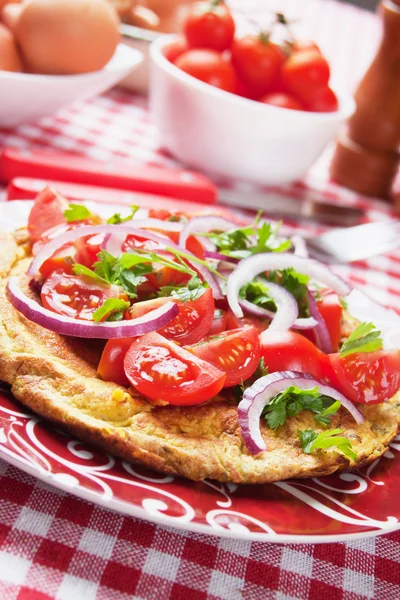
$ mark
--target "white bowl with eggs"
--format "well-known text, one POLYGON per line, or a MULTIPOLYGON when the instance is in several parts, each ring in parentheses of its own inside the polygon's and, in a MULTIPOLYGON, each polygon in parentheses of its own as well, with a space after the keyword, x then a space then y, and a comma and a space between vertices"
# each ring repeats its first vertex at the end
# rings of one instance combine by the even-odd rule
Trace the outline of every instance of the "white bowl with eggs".
POLYGON ((285 109, 249 100, 213 87, 187 74, 168 61, 163 54, 164 48, 174 40, 176 36, 163 36, 153 42, 150 49, 151 69, 150 105, 155 124, 158 128, 160 144, 188 166, 214 175, 251 181, 265 185, 286 183, 303 177, 330 141, 334 139, 339 127, 355 110, 355 102, 349 94, 344 94, 334 87, 339 100, 339 108, 336 112, 316 113, 285 109))
POLYGON ((87 100, 106 91, 115 85, 141 64, 143 58, 141 52, 130 48, 120 43, 111 59, 103 69, 89 73, 73 75, 46 75, 0 71, 0 127, 12 127, 51 115, 64 106, 76 101, 87 100))

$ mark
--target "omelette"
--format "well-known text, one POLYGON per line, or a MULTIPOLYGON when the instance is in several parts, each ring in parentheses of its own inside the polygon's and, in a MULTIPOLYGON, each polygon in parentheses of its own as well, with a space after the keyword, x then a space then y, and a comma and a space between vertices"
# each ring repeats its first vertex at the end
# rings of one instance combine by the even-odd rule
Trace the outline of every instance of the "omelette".
MULTIPOLYGON (((224 482, 259 484, 280 481, 289 478, 304 478, 327 475, 340 471, 358 469, 380 457, 397 433, 400 416, 400 396, 398 392, 384 403, 356 405, 365 420, 358 424, 344 406, 331 416, 329 428, 342 431, 341 435, 351 442, 352 454, 348 457, 335 446, 317 449, 311 453, 304 452, 298 431, 324 432, 324 425, 316 421, 312 412, 304 410, 289 418, 279 427, 270 428, 264 418, 260 419, 260 430, 266 449, 256 454, 250 452, 244 441, 238 415, 238 400, 234 388, 228 387, 206 402, 190 406, 176 406, 169 404, 154 404, 132 386, 125 386, 99 379, 97 368, 104 345, 104 341, 64 336, 47 329, 27 318, 12 306, 6 290, 10 276, 18 276, 25 294, 39 302, 37 293, 30 285, 26 273, 32 258, 30 241, 25 229, 13 233, 1 233, 0 280, 0 379, 8 384, 16 399, 42 417, 80 439, 132 463, 138 463, 162 473, 181 476, 193 480, 209 478, 224 482)), ((355 321, 345 311, 342 323, 342 334, 345 339, 355 327, 355 321)))

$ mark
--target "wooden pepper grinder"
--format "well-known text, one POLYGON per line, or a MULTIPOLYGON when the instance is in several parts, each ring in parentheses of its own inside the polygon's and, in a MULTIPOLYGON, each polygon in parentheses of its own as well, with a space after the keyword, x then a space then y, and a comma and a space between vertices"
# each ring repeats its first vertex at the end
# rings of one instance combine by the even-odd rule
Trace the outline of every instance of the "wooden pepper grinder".
POLYGON ((331 178, 340 184, 355 190, 363 194, 385 198, 389 197, 393 182, 400 164, 400 0, 381 0, 378 9, 382 19, 383 29, 383 37, 375 58, 360 83, 355 95, 357 107, 356 111, 349 121, 347 133, 339 138, 331 166, 331 178))

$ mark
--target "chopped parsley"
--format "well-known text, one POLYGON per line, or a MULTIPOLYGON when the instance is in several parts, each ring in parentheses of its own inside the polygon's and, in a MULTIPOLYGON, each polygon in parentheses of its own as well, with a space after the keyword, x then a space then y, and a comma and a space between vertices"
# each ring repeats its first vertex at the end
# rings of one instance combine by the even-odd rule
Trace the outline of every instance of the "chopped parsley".
POLYGON ((223 254, 234 258, 243 259, 255 254, 266 252, 283 252, 291 248, 291 244, 290 240, 281 240, 277 235, 279 227, 274 228, 272 224, 265 221, 260 225, 260 214, 252 225, 232 229, 225 232, 214 232, 197 234, 200 236, 206 236, 214 243, 218 251, 223 254))
POLYGON ((193 301, 200 297, 204 292, 206 288, 204 283, 198 276, 193 276, 187 283, 186 285, 168 286, 164 286, 159 289, 158 294, 159 297, 164 297, 166 296, 174 298, 183 302, 193 301))
POLYGON ((345 357, 353 353, 364 352, 372 352, 381 349, 383 346, 383 341, 381 337, 381 332, 377 329, 373 323, 364 322, 359 324, 344 343, 341 348, 340 355, 341 357, 345 357))
POLYGON ((264 409, 262 414, 271 429, 275 429, 284 424, 288 417, 297 416, 301 411, 306 410, 314 413, 314 418, 321 424, 325 426, 330 425, 330 417, 334 415, 339 409, 341 405, 338 401, 334 401, 330 398, 321 394, 318 387, 308 390, 301 389, 294 385, 288 387, 285 391, 280 393, 273 399, 268 404, 264 409))
POLYGON ((92 213, 88 209, 87 207, 81 204, 69 204, 69 208, 64 211, 64 215, 65 219, 69 222, 80 221, 89 219, 92 217, 92 213))
POLYGON ((319 433, 312 430, 298 431, 303 451, 307 454, 311 454, 315 449, 324 449, 332 447, 336 447, 346 456, 357 462, 357 456, 352 449, 352 444, 348 438, 339 435, 343 433, 343 429, 331 429, 319 433))
POLYGON ((75 263, 72 268, 74 274, 87 277, 93 279, 97 283, 101 285, 107 285, 110 283, 106 279, 102 277, 89 268, 84 265, 77 263, 75 263))
POLYGON ((116 213, 110 217, 107 221, 108 224, 117 224, 129 221, 129 220, 134 219, 133 218, 140 207, 137 205, 131 205, 131 213, 127 216, 122 218, 120 213, 116 213))
POLYGON ((108 298, 101 307, 98 308, 93 314, 93 319, 95 322, 108 321, 121 321, 123 318, 124 312, 130 307, 130 303, 122 299, 116 298, 108 298))

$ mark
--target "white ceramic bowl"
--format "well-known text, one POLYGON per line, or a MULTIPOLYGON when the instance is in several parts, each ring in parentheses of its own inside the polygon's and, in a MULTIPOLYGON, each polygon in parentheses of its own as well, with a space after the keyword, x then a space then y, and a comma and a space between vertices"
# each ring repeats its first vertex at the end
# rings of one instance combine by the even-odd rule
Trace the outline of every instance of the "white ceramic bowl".
POLYGON ((221 90, 204 83, 181 71, 163 56, 163 48, 173 40, 175 36, 162 36, 153 42, 150 48, 151 68, 150 107, 159 132, 161 144, 179 159, 191 167, 211 174, 253 181, 262 184, 278 184, 301 178, 320 155, 325 147, 334 137, 341 123, 351 115, 355 107, 354 100, 348 95, 343 95, 335 88, 340 104, 338 111, 329 113, 315 113, 285 109, 248 100, 221 90))
POLYGON ((0 127, 11 127, 49 115, 66 105, 74 101, 88 99, 109 89, 122 79, 142 62, 142 54, 137 50, 131 49, 121 43, 107 65, 101 70, 85 74, 73 75, 48 75, 17 73, 0 71, 0 127))
POLYGON ((128 74, 119 84, 120 87, 136 92, 144 94, 148 93, 149 83, 149 76, 150 46, 153 41, 159 38, 162 34, 158 32, 147 30, 143 28, 132 26, 124 23, 120 25, 120 31, 123 37, 123 42, 129 47, 140 51, 143 55, 143 61, 133 73, 128 74))

